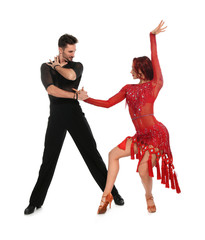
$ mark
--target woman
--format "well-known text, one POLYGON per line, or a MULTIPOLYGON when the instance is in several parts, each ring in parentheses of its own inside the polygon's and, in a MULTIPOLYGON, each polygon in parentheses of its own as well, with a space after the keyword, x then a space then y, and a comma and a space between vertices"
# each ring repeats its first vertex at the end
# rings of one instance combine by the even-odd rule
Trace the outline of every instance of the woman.
POLYGON ((129 112, 136 130, 136 134, 132 137, 128 137, 109 153, 109 160, 108 173, 106 185, 97 214, 105 213, 109 203, 110 205, 113 199, 111 192, 119 170, 119 158, 130 156, 133 160, 136 153, 136 158, 139 159, 137 170, 141 178, 145 191, 148 212, 152 213, 157 211, 153 200, 152 189, 153 166, 156 166, 157 170, 157 179, 161 179, 168 189, 171 182, 171 189, 176 189, 177 193, 180 193, 180 189, 178 183, 176 175, 174 171, 173 160, 171 150, 169 144, 169 134, 165 126, 156 120, 153 113, 153 108, 154 102, 157 97, 159 92, 163 85, 163 79, 157 55, 157 51, 155 35, 165 31, 166 27, 163 27, 164 23, 162 20, 157 28, 150 33, 151 49, 151 60, 147 57, 134 58, 131 73, 134 79, 140 79, 139 84, 130 84, 123 87, 117 94, 106 101, 89 98, 84 101, 97 106, 108 108, 120 102, 125 98, 129 107, 129 112), (162 163, 161 170, 160 172, 159 159, 162 158, 162 163))

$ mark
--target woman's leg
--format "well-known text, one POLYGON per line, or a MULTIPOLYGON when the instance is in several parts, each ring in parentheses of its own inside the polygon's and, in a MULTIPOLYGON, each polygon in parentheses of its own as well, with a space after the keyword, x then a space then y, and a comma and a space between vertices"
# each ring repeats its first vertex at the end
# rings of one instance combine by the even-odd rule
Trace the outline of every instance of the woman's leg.
MULTIPOLYGON (((110 194, 114 185, 119 169, 119 158, 126 157, 131 155, 131 149, 132 139, 127 139, 126 145, 126 149, 125 150, 121 150, 119 147, 116 147, 110 151, 109 156, 108 172, 106 184, 101 201, 100 205, 98 209, 98 214, 102 214, 106 212, 108 203, 111 207, 112 198, 113 199, 111 194, 110 194)), ((137 148, 135 145, 134 148, 135 153, 137 152, 137 148)))
MULTIPOLYGON (((148 164, 149 154, 150 154, 149 151, 146 151, 143 158, 141 162, 138 171, 139 169, 139 174, 141 178, 141 180, 145 190, 145 194, 147 201, 147 205, 150 206, 154 206, 154 202, 152 196, 152 177, 149 176, 148 164)), ((156 155, 154 154, 152 154, 152 166, 155 166, 156 164, 156 155)))
MULTIPOLYGON (((115 182, 117 175, 119 171, 119 159, 123 157, 126 157, 131 155, 130 153, 132 141, 131 137, 130 139, 128 139, 126 144, 126 148, 127 149, 123 150, 118 147, 116 147, 110 151, 109 156, 108 172, 106 184, 105 189, 103 195, 104 196, 108 195, 111 192, 115 182)), ((134 146, 134 152, 137 153, 137 147, 135 143, 134 146)))

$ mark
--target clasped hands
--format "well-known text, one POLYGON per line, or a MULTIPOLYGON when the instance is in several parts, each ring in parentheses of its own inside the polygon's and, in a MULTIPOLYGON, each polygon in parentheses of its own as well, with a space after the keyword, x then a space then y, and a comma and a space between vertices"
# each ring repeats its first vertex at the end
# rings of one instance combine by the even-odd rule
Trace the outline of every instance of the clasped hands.
POLYGON ((78 93, 78 99, 83 101, 87 99, 88 98, 89 98, 87 93, 88 92, 84 90, 84 87, 81 87, 83 88, 79 90, 72 88, 75 92, 77 95, 78 93))

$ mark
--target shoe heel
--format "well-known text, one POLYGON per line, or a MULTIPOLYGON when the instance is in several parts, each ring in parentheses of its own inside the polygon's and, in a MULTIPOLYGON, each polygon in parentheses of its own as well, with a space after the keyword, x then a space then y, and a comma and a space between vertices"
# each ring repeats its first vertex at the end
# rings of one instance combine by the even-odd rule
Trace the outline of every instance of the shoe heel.
POLYGON ((103 196, 102 195, 101 204, 98 209, 98 213, 97 211, 98 214, 102 214, 106 212, 107 210, 108 203, 110 208, 111 208, 111 203, 113 199, 111 192, 110 194, 108 194, 107 196, 103 196))
POLYGON ((109 206, 111 209, 111 205, 113 198, 113 197, 110 193, 109 206))

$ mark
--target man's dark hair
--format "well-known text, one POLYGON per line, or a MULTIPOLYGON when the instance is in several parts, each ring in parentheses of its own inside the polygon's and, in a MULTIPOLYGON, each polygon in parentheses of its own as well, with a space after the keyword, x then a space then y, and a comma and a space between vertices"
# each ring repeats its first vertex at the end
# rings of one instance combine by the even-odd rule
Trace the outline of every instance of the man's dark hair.
POLYGON ((75 44, 78 43, 77 37, 76 39, 74 36, 67 34, 65 34, 61 36, 58 41, 58 46, 62 48, 64 48, 68 45, 66 44, 73 45, 75 44))

